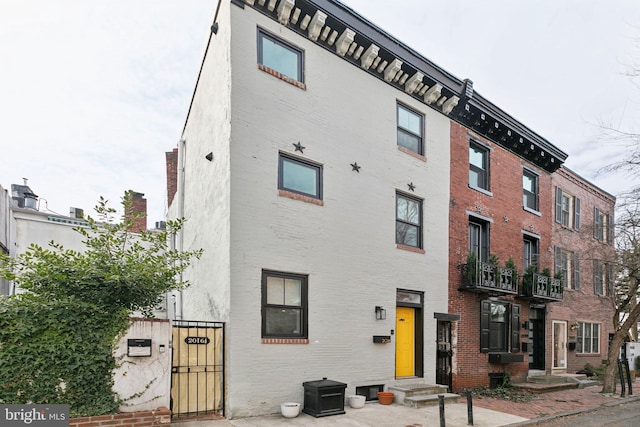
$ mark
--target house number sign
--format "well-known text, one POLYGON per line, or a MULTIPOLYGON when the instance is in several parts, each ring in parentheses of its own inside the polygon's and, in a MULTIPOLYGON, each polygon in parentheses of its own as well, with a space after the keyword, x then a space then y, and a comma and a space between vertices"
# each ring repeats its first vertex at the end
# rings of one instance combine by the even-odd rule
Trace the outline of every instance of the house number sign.
POLYGON ((210 339, 207 337, 193 337, 189 336, 184 339, 184 343, 189 344, 206 345, 210 343, 210 339))

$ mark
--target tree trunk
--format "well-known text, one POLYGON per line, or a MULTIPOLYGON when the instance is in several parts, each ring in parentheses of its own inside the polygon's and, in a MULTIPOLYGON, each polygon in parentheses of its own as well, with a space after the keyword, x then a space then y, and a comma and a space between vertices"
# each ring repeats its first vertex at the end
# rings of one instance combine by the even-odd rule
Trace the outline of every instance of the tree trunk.
POLYGON ((621 347, 627 337, 627 333, 623 328, 616 331, 610 343, 608 354, 608 363, 605 369, 604 373, 602 393, 614 393, 616 385, 617 365, 621 347))

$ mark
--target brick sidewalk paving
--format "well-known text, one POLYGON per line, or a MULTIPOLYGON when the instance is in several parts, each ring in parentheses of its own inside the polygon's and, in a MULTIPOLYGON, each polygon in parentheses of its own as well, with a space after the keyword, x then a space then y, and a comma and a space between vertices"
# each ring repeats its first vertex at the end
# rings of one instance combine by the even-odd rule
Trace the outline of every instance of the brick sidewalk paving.
MULTIPOLYGON (((587 409, 600 406, 604 404, 621 400, 620 395, 620 385, 617 389, 618 394, 613 395, 600 393, 602 386, 598 385, 580 389, 570 389, 536 394, 532 394, 530 402, 517 402, 495 398, 480 396, 473 396, 473 406, 489 409, 519 416, 526 418, 533 419, 566 412, 587 409)), ((640 393, 640 383, 635 382, 634 387, 634 396, 640 393)), ((466 398, 461 398, 460 403, 466 402, 466 398)))

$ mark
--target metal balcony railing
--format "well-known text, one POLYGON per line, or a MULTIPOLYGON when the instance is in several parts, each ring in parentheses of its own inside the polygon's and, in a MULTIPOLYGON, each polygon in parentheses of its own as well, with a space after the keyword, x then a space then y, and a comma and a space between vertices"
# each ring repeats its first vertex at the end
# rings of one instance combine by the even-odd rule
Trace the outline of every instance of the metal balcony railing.
POLYGON ((522 293, 524 296, 542 300, 558 301, 562 301, 564 286, 562 279, 552 278, 536 273, 531 273, 523 278, 523 286, 522 293))
POLYGON ((500 267, 484 262, 478 262, 474 264, 465 264, 462 266, 463 284, 463 288, 469 290, 479 292, 494 292, 510 294, 517 294, 517 279, 518 275, 517 270, 504 267, 500 267))

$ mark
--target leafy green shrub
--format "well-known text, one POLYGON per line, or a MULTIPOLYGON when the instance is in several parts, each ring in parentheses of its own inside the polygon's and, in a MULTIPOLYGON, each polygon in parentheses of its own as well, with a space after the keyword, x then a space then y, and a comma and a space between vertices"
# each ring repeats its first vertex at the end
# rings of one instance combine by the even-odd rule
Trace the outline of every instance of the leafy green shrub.
MULTIPOLYGON (((121 222, 114 223, 115 210, 107 206, 107 201, 101 198, 95 209, 100 223, 88 217, 88 226, 75 229, 84 237, 85 251, 68 250, 52 241, 47 249, 32 244, 26 252, 13 258, 0 254, 0 276, 12 281, 25 292, 0 299, 0 404, 70 404, 70 416, 89 416, 116 412, 121 401, 113 391, 113 369, 117 366, 113 351, 118 340, 127 329, 129 316, 136 310, 149 315, 167 291, 188 286, 188 282, 181 282, 176 279, 194 258, 199 258, 202 251, 184 252, 167 249, 168 233, 179 231, 184 221, 167 221, 167 231, 156 233, 143 232, 134 237, 129 231, 136 215, 125 215, 121 222)), ((123 199, 124 212, 131 213, 131 191, 123 199)))

